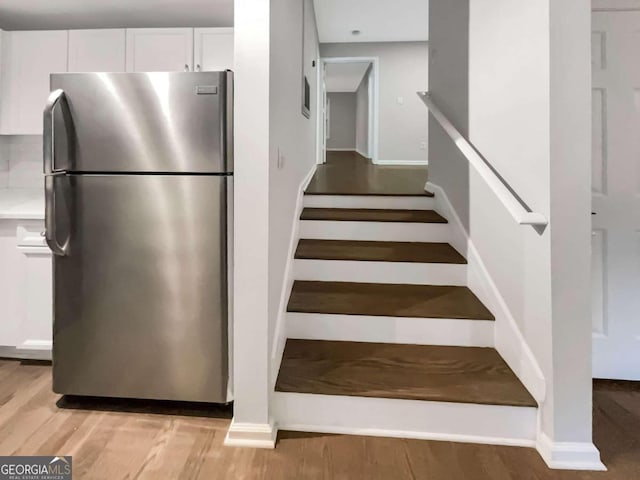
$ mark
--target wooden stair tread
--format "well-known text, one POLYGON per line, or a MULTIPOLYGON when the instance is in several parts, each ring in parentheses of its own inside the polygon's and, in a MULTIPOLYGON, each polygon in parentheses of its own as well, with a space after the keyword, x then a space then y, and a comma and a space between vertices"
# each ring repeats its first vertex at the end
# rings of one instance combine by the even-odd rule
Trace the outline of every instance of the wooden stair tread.
POLYGON ((343 208, 303 208, 300 220, 348 221, 389 222, 426 223, 448 223, 446 219, 433 210, 412 210, 390 209, 365 209, 343 208))
POLYGON ((467 287, 457 286, 390 284, 360 283, 346 282, 295 281, 292 290, 288 306, 288 312, 357 315, 404 317, 485 320, 495 320, 494 316, 467 287))
POLYGON ((300 239, 295 254, 296 259, 342 260, 365 261, 429 263, 466 264, 465 258, 447 243, 372 241, 328 240, 300 239))
POLYGON ((433 193, 428 191, 418 192, 403 192, 401 191, 385 193, 387 192, 375 192, 363 190, 364 191, 344 190, 337 189, 332 191, 325 191, 321 190, 315 191, 305 191, 304 195, 321 196, 375 196, 388 197, 392 196, 403 197, 425 197, 430 198, 435 197, 433 193))
POLYGON ((275 391, 315 394, 369 397, 462 403, 534 407, 538 406, 534 399, 499 355, 493 348, 416 345, 287 339, 275 391))

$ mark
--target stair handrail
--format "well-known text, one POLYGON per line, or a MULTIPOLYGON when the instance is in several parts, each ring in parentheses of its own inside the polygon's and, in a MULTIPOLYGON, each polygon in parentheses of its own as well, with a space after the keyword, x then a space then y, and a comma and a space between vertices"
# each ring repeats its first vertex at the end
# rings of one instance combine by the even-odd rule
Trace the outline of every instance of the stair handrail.
POLYGON ((544 227, 548 225, 548 220, 543 214, 532 211, 486 160, 481 156, 475 148, 456 128, 442 112, 434 102, 429 92, 421 91, 417 94, 423 101, 433 116, 453 141, 456 146, 502 203, 519 225, 528 225, 536 227, 544 227))

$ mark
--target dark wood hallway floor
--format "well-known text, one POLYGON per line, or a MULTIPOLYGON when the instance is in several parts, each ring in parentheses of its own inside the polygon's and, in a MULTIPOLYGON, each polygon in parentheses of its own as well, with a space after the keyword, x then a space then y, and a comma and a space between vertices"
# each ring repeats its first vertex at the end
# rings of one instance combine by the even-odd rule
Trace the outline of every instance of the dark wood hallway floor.
POLYGON ((323 165, 319 165, 313 179, 306 190, 306 194, 361 195, 429 195, 424 190, 424 186, 427 179, 427 166, 385 166, 375 165, 369 160, 354 152, 348 152, 327 152, 327 162, 323 165))
POLYGON ((58 408, 55 403, 61 398, 51 391, 51 367, 45 364, 0 360, 0 455, 73 455, 74 480, 150 479, 155 480, 197 479, 350 480, 401 480, 408 479, 453 480, 640 480, 640 383, 596 382, 594 390, 594 419, 595 443, 599 448, 609 472, 566 472, 548 470, 534 449, 430 441, 304 433, 280 432, 276 450, 261 450, 223 447, 223 440, 230 422, 231 410, 223 408, 191 408, 134 402, 99 401, 67 403, 68 408, 58 408))

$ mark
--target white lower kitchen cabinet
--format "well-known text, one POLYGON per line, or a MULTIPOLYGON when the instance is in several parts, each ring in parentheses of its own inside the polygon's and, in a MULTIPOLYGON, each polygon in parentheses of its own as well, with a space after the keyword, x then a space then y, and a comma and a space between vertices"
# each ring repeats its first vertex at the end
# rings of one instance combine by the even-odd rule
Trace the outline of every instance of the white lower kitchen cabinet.
POLYGON ((234 63, 234 28, 194 28, 194 63, 196 71, 222 71, 228 69, 233 69, 234 63))
POLYGON ((193 28, 135 28, 126 30, 126 71, 133 72, 193 71, 193 28))
POLYGON ((51 254, 43 236, 44 224, 43 220, 0 220, 0 303, 3 307, 0 314, 0 357, 8 357, 38 359, 50 359, 52 343, 52 265, 51 254))
POLYGON ((15 135, 42 133, 42 112, 50 91, 49 78, 50 73, 67 72, 68 50, 68 30, 59 31, 20 31, 2 32, 2 76, 1 81, 2 93, 0 105, 0 133, 15 135))

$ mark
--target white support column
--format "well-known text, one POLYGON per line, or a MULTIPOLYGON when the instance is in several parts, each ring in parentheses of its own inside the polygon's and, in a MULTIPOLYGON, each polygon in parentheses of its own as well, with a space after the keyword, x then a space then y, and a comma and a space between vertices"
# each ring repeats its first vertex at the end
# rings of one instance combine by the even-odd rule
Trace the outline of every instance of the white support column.
POLYGON ((553 376, 549 379, 552 383, 552 408, 549 415, 543 415, 538 449, 548 465, 554 468, 598 470, 606 469, 600 460, 599 452, 592 442, 591 305, 590 289, 591 239, 591 49, 591 5, 589 0, 564 0, 560 2, 549 0, 550 33, 550 130, 551 134, 550 183, 551 287, 553 376))
POLYGON ((270 417, 269 403, 268 287, 269 223, 269 96, 270 0, 235 0, 235 171, 234 214, 235 218, 234 265, 234 314, 233 341, 234 373, 234 417, 224 445, 274 448, 276 432, 270 417))

